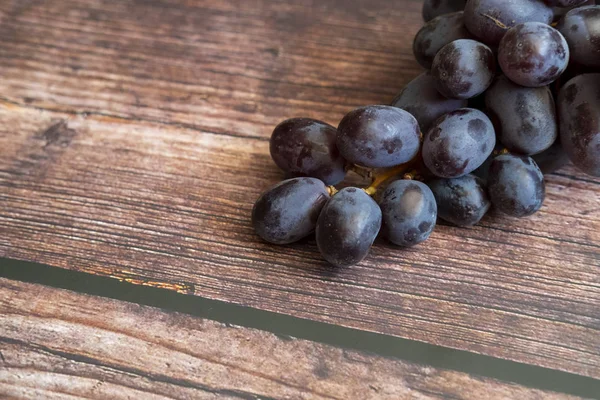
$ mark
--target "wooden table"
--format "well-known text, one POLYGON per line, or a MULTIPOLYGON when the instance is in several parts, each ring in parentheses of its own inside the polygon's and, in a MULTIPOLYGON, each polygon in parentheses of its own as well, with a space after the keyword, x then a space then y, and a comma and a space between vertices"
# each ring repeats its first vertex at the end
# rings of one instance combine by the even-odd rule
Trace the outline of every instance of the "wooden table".
POLYGON ((4 0, 0 2, 0 252, 0 319, 0 393, 11 397, 55 397, 296 398, 567 398, 570 394, 594 398, 600 390, 600 179, 583 175, 570 166, 547 177, 547 199, 541 213, 521 221, 491 212, 477 228, 463 229, 440 225, 427 243, 406 251, 378 241, 367 260, 354 268, 334 269, 321 260, 313 239, 281 248, 263 243, 254 233, 249 222, 251 207, 259 193, 283 177, 268 155, 268 139, 273 127, 286 117, 308 116, 336 124, 345 113, 359 105, 388 103, 403 85, 421 72, 411 53, 412 38, 421 25, 420 0, 356 0, 4 0), (210 302, 224 313, 197 314, 187 299, 210 302), (443 359, 443 355, 466 360, 485 359, 492 367, 482 370, 443 359), (405 359, 410 347, 436 349, 440 357, 405 359), (249 315, 240 327, 227 325, 230 307, 249 315), (275 322, 285 325, 292 340, 273 335, 275 322), (356 343, 333 338, 337 331, 356 338, 356 343), (95 281, 87 291, 69 281, 95 281), (140 299, 114 293, 141 290, 140 299), (521 377, 519 371, 529 371, 538 378, 521 377))

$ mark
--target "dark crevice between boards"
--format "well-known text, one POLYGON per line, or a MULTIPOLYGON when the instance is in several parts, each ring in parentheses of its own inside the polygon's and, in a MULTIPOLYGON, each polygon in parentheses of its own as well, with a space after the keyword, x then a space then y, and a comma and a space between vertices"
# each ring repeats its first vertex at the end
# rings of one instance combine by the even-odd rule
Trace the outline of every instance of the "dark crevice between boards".
POLYGON ((271 332, 283 339, 297 338, 380 355, 443 369, 447 369, 518 384, 533 388, 561 392, 588 398, 596 398, 600 392, 600 380, 569 373, 496 358, 391 336, 308 320, 195 296, 181 294, 174 291, 122 282, 112 278, 93 275, 87 273, 62 269, 32 262, 0 258, 0 277, 26 282, 35 283, 62 289, 155 307, 170 311, 174 311, 221 322, 271 332))

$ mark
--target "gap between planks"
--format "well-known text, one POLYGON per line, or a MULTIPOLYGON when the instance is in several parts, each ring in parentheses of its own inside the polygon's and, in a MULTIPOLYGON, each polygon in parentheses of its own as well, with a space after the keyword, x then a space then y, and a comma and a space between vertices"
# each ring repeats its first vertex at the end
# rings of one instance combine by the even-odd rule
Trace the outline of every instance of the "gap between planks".
MULTIPOLYGON (((385 357, 392 357, 400 363, 422 365, 441 370, 453 370, 452 374, 479 376, 483 383, 498 379, 516 385, 592 398, 600 391, 600 381, 580 376, 432 345, 281 315, 194 296, 182 295, 172 291, 117 282, 113 279, 16 260, 0 259, 0 293, 8 287, 12 290, 23 291, 22 295, 0 296, 0 316, 16 304, 32 309, 32 315, 47 306, 45 302, 51 302, 53 307, 60 308, 58 298, 69 299, 67 309, 88 319, 87 323, 96 326, 93 320, 101 312, 96 310, 95 304, 105 304, 97 310, 108 310, 112 304, 120 306, 123 302, 139 304, 143 307, 156 307, 162 309, 162 313, 181 313, 181 320, 202 319, 203 323, 221 323, 227 327, 236 326, 268 332, 283 342, 299 339, 344 349, 343 354, 348 351, 385 357), (77 310, 73 304, 82 304, 82 310, 77 310), (4 296, 4 310, 1 304, 4 296)), ((456 394, 456 398, 478 398, 463 388, 456 394)), ((30 346, 17 335, 12 340, 18 340, 17 346, 30 346)), ((165 334, 158 329, 152 330, 158 335, 166 335, 173 330, 165 327, 165 334)), ((105 317, 103 312, 99 324, 118 317, 105 317)), ((171 328, 185 328, 185 324, 180 327, 173 324, 171 328)), ((525 391, 522 399, 529 399, 525 391)), ((138 310, 132 304, 129 309, 138 310)), ((48 342, 41 346, 52 346, 48 342)), ((443 398, 451 395, 445 392, 443 398)))

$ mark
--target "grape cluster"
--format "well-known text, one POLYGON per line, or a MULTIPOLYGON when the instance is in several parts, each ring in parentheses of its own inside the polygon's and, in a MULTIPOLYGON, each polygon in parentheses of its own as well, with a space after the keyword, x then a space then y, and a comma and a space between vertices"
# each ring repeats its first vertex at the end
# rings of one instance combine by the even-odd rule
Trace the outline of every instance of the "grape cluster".
POLYGON ((289 244, 315 233, 317 245, 324 259, 336 266, 349 266, 364 260, 378 235, 401 247, 414 246, 428 239, 439 219, 461 227, 474 226, 492 207, 512 217, 528 217, 542 208, 545 195, 544 174, 552 173, 570 161, 588 175, 600 176, 600 7, 594 0, 425 0, 423 7, 424 26, 414 38, 413 51, 417 62, 427 70, 409 83, 389 105, 364 106, 349 112, 336 127, 310 118, 296 118, 284 121, 275 128, 270 141, 270 152, 275 163, 291 177, 263 193, 253 207, 252 222, 257 234, 270 243, 289 244), (342 182, 350 170, 373 181, 368 187, 346 187, 338 191, 333 185, 342 182))

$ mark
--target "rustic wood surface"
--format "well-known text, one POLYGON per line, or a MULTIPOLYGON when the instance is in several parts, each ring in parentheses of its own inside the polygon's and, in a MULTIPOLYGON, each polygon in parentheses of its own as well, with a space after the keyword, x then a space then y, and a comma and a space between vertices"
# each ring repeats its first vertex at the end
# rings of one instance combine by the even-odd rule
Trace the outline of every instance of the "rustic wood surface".
POLYGON ((233 326, 176 313, 167 313, 155 308, 26 283, 0 279, 0 397, 22 398, 159 399, 219 398, 246 399, 448 399, 571 399, 575 397, 532 389, 457 372, 422 366, 293 338, 283 339, 263 331, 233 326))
POLYGON ((411 53, 411 40, 421 24, 419 1, 360 0, 196 0, 111 1, 107 0, 5 0, 0 3, 0 256, 34 261, 292 315, 397 336, 594 377, 600 377, 600 180, 582 175, 570 167, 548 177, 547 200, 540 213, 523 221, 492 214, 473 230, 439 226, 427 243, 405 251, 379 241, 366 261, 355 267, 335 270, 321 260, 312 239, 282 248, 266 244, 256 238, 249 223, 251 206, 260 192, 283 177, 268 156, 268 138, 275 123, 290 116, 310 116, 335 124, 348 111, 358 105, 386 102, 419 71, 411 53))

